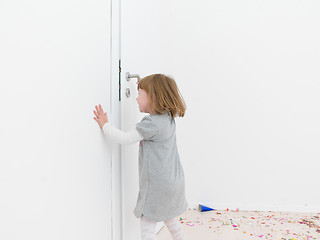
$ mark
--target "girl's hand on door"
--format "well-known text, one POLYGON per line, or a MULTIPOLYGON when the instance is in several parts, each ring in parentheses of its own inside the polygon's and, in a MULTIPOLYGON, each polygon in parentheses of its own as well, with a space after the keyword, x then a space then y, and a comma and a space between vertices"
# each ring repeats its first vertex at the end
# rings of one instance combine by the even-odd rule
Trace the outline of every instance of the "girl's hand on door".
POLYGON ((98 112, 94 111, 93 111, 96 116, 96 117, 93 118, 98 122, 98 123, 101 129, 102 129, 103 125, 108 122, 108 120, 107 113, 103 111, 102 107, 99 103, 99 107, 98 108, 96 104, 95 107, 97 111, 98 112))

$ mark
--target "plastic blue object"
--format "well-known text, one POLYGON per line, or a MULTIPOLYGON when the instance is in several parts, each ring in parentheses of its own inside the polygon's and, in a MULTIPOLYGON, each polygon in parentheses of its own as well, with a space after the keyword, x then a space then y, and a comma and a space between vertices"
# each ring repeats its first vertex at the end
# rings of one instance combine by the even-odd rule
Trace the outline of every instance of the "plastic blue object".
POLYGON ((216 210, 211 208, 210 208, 206 206, 199 204, 199 210, 200 212, 207 211, 216 210))

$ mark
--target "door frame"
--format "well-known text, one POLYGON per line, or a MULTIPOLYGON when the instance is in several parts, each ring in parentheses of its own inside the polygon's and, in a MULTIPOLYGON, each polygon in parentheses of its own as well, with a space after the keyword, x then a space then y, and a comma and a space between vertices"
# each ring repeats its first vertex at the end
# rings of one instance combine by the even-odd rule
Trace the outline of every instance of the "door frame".
MULTIPOLYGON (((112 124, 122 130, 121 101, 124 96, 121 85, 121 74, 124 75, 121 71, 121 39, 122 41, 121 32, 121 0, 111 0, 111 11, 110 15, 111 23, 110 52, 111 50, 110 73, 110 108, 109 120, 112 124)), ((124 192, 123 184, 122 163, 123 154, 122 153, 124 150, 121 144, 114 143, 112 147, 111 160, 111 210, 112 240, 123 240, 124 220, 124 208, 125 204, 123 200, 124 192)), ((156 229, 156 235, 164 226, 164 222, 158 222, 156 229)))
MULTIPOLYGON (((110 99, 110 103, 108 115, 108 120, 115 126, 121 130, 121 103, 118 99, 121 97, 120 80, 121 82, 120 73, 120 57, 121 59, 120 50, 121 43, 120 28, 120 0, 110 0, 111 8, 110 6, 111 12, 107 14, 110 18, 110 30, 111 28, 110 41, 105 44, 109 44, 111 56, 110 67, 110 83, 108 95, 110 99)), ((111 158, 110 166, 111 172, 111 230, 112 240, 123 240, 122 230, 123 231, 122 223, 123 225, 123 208, 122 197, 123 195, 121 167, 121 145, 116 143, 112 143, 111 158)))

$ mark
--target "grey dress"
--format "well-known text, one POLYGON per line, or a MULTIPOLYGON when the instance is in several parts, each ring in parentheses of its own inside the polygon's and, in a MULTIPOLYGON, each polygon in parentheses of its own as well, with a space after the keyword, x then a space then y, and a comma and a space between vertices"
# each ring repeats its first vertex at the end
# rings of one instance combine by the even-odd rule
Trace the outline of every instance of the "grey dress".
POLYGON ((137 218, 143 215, 153 221, 160 222, 178 216, 186 211, 188 207, 188 203, 185 194, 185 187, 184 172, 179 157, 176 141, 176 130, 175 119, 170 116, 166 111, 161 114, 147 115, 140 122, 136 124, 136 129, 143 138, 139 146, 139 193, 134 213, 137 218))

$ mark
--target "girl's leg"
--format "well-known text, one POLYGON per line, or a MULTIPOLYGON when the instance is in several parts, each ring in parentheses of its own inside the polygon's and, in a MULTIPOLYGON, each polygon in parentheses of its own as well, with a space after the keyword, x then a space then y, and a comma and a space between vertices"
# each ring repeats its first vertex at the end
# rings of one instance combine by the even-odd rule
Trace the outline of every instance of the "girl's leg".
POLYGON ((176 240, 186 240, 186 239, 183 228, 181 225, 181 224, 177 218, 175 217, 170 219, 169 219, 165 221, 164 222, 170 232, 173 239, 176 240))
POLYGON ((156 226, 157 222, 154 222, 150 220, 143 215, 142 215, 140 219, 141 238, 143 240, 156 240, 156 226))

